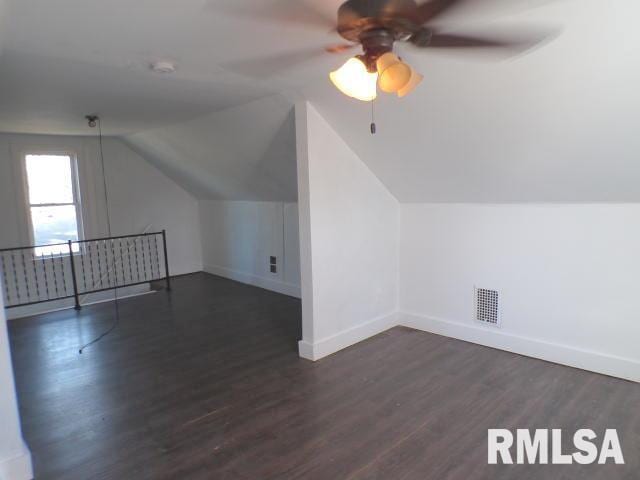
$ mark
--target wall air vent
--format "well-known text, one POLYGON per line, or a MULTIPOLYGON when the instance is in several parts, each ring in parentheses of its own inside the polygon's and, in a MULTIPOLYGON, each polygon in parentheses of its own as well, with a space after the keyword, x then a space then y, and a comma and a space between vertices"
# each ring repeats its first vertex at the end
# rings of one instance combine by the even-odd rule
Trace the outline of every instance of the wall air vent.
POLYGON ((475 287, 475 319, 478 321, 488 325, 496 326, 500 326, 499 294, 497 290, 488 289, 475 287))

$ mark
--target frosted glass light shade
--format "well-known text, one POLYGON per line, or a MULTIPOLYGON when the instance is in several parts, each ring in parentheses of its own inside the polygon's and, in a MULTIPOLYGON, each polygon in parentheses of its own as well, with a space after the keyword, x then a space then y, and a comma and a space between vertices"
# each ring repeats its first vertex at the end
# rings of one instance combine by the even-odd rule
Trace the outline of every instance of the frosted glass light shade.
POLYGON ((335 86, 343 93, 348 96, 363 101, 371 101, 375 99, 377 95, 377 91, 376 86, 378 77, 378 73, 370 73, 363 62, 357 58, 353 57, 348 60, 344 65, 337 70, 330 73, 330 79, 335 86))
POLYGON ((397 91, 398 97, 403 97, 412 92, 422 81, 424 77, 420 73, 416 72, 412 67, 411 70, 411 76, 409 81, 404 87, 397 91))
POLYGON ((399 91, 409 83, 411 76, 411 67, 399 60, 397 56, 390 52, 388 52, 379 57, 376 63, 379 76, 378 83, 380 89, 388 93, 394 93, 399 91))

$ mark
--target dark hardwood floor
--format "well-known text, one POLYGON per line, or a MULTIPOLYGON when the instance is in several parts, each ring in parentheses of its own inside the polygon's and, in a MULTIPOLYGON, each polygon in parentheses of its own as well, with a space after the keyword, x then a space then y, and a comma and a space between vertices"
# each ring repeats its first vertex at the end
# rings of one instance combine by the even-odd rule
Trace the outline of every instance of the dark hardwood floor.
POLYGON ((202 479, 409 480, 439 479, 640 479, 640 385, 404 328, 395 328, 314 364, 297 357, 297 341, 300 336, 300 301, 202 273, 174 279, 172 293, 161 292, 120 301, 121 321, 114 332, 79 356, 78 347, 108 327, 112 321, 113 303, 85 307, 80 313, 68 310, 10 322, 10 332, 24 434, 33 454, 37 479, 91 480, 96 479, 202 479), (601 436, 605 428, 618 428, 627 465, 581 466, 487 466, 487 428, 564 428, 567 449, 576 428, 592 428, 601 436))

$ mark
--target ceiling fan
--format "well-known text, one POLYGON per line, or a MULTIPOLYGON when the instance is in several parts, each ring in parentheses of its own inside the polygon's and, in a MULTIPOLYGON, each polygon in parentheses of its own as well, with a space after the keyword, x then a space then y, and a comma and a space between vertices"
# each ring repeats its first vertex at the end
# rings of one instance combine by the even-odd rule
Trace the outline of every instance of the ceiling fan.
MULTIPOLYGON (((531 47, 546 38, 544 34, 520 31, 518 35, 502 36, 496 34, 486 37, 448 33, 440 29, 435 23, 441 15, 471 0, 428 0, 422 4, 412 0, 346 0, 337 11, 337 27, 334 19, 328 20, 308 5, 295 0, 279 1, 282 16, 275 12, 276 18, 301 24, 321 24, 329 27, 349 42, 325 47, 324 52, 340 54, 360 46, 363 52, 346 61, 341 67, 329 74, 331 82, 344 94, 362 101, 373 101, 377 96, 378 89, 404 97, 415 89, 423 79, 422 75, 394 53, 394 45, 401 41, 419 49, 498 49, 520 51, 531 47)), ((309 52, 294 52, 287 57, 268 59, 271 65, 282 63, 298 63, 314 56, 309 52)), ((250 14, 274 18, 273 4, 262 15, 254 9, 250 14)), ((482 0, 474 0, 474 5, 479 6, 482 0)), ((512 5, 516 0, 509 0, 512 5)))
POLYGON ((393 53, 395 42, 406 42, 420 49, 436 48, 440 49, 485 48, 519 49, 539 42, 542 38, 498 38, 470 36, 440 32, 433 24, 437 17, 465 0, 432 0, 419 4, 414 0, 348 0, 339 7, 337 32, 345 39, 355 43, 328 47, 326 49, 329 53, 341 52, 358 45, 362 45, 363 53, 350 59, 339 69, 330 73, 330 79, 337 88, 348 96, 365 101, 373 101, 377 95, 377 87, 384 92, 396 94, 403 97, 413 91, 423 79, 423 76, 393 53))

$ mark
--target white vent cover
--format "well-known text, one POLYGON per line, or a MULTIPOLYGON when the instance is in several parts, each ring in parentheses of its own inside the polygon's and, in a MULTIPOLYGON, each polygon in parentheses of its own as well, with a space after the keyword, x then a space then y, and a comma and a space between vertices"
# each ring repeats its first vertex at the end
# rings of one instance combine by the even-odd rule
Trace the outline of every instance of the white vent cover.
POLYGON ((485 324, 496 326, 500 326, 499 292, 496 290, 475 287, 475 316, 476 320, 485 324))

